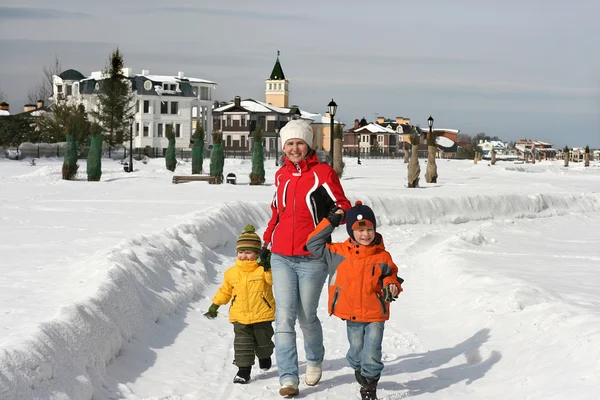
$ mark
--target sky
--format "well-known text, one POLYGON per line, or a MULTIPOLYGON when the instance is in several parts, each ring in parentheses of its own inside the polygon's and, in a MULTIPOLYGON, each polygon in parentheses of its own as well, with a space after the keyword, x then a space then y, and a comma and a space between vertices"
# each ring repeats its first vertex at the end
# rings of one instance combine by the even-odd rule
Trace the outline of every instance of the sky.
MULTIPOLYGON (((226 159, 224 173, 236 173, 237 184, 209 185, 205 181, 174 185, 162 158, 136 164, 133 174, 125 173, 119 160, 102 159, 102 181, 87 182, 85 160, 79 160, 79 175, 75 181, 61 180, 62 159, 10 160, 0 157, 0 399, 5 400, 39 399, 50 400, 223 400, 280 399, 276 362, 269 372, 252 371, 252 381, 243 387, 232 382, 237 369, 232 363, 233 326, 228 322, 228 307, 222 306, 215 320, 203 317, 223 279, 223 272, 233 264, 237 237, 249 222, 262 234, 269 218, 275 168, 273 160, 265 161, 266 185, 249 186, 250 160, 226 159)), ((403 292, 391 306, 391 317, 385 327, 383 346, 384 371, 378 387, 379 399, 396 400, 417 396, 423 400, 461 399, 596 400, 600 389, 600 276, 598 272, 600 231, 596 228, 600 222, 600 162, 594 160, 588 168, 577 162, 565 168, 561 160, 529 164, 473 162, 466 160, 439 160, 437 184, 420 183, 420 188, 406 188, 406 165, 398 160, 347 159, 341 183, 351 202, 360 200, 373 208, 379 229, 404 281, 403 292)), ((344 357, 348 348, 343 321, 328 315, 324 290, 317 311, 323 323, 325 354, 323 378, 317 387, 300 386, 301 397, 319 400, 345 400, 358 398, 358 386, 344 357)), ((180 159, 175 174, 190 175, 191 160, 180 159)), ((299 347, 301 382, 306 367, 303 346, 299 347)), ((344 226, 333 232, 335 242, 347 239, 344 226)))
POLYGON ((230 1, 223 3, 188 1, 170 2, 168 6, 135 0, 124 3, 111 0, 91 4, 65 0, 50 3, 33 0, 26 6, 15 0, 4 0, 0 8, 0 86, 14 109, 21 110, 29 89, 41 80, 43 65, 50 65, 57 55, 64 69, 75 68, 85 75, 103 68, 111 51, 118 46, 124 54, 125 64, 139 74, 143 68, 158 74, 174 74, 182 70, 189 76, 212 80, 219 84, 213 98, 225 102, 235 97, 264 99, 264 80, 269 76, 279 50, 285 75, 291 82, 290 102, 312 112, 324 113, 331 98, 337 102, 339 119, 348 125, 355 119, 405 116, 424 127, 430 114, 439 128, 456 128, 467 134, 482 132, 509 141, 525 138, 547 141, 558 147, 600 147, 600 55, 597 50, 600 26, 597 22, 600 4, 593 0, 520 1, 486 2, 474 0, 412 0, 397 2, 389 0, 324 2, 309 0, 287 4, 273 1, 230 1))

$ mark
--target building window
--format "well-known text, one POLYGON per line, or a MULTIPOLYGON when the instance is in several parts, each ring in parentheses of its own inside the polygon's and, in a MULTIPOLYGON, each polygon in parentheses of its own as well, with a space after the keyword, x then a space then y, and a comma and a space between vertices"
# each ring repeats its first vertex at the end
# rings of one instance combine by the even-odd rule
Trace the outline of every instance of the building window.
POLYGON ((272 83, 269 83, 268 88, 270 90, 272 90, 272 83))
POLYGON ((383 145, 384 143, 384 136, 382 135, 378 135, 377 140, 380 145, 383 145))
POLYGON ((200 87, 200 100, 210 100, 210 92, 208 87, 200 87))
POLYGON ((243 134, 241 137, 241 146, 242 148, 246 148, 246 138, 243 134))
POLYGON ((67 85, 65 86, 66 92, 66 96, 71 96, 72 94, 72 87, 71 85, 67 85))
POLYGON ((157 126, 157 137, 162 138, 163 136, 163 125, 162 123, 158 123, 157 126))
POLYGON ((226 118, 226 126, 232 126, 231 116, 229 115, 227 115, 226 118))
POLYGON ((135 135, 136 137, 139 136, 140 126, 139 128, 139 124, 140 123, 136 122, 135 127, 135 135))
POLYGON ((161 101, 161 114, 168 114, 168 102, 164 101, 161 101))
POLYGON ((140 109, 139 110, 140 105, 139 100, 136 100, 135 109, 134 108, 135 112, 135 113, 139 113, 140 109))
POLYGON ((149 114, 150 101, 148 100, 144 100, 143 107, 143 113, 147 114, 148 112, 149 114))
POLYGON ((231 143, 232 139, 231 135, 227 135, 226 138, 226 145, 227 147, 231 147, 231 143))
POLYGON ((63 89, 62 85, 58 85, 56 86, 57 88, 57 93, 62 93, 63 89))
POLYGON ((177 138, 181 136, 181 124, 175 124, 175 137, 177 137, 177 138))
POLYGON ((178 114, 178 102, 171 102, 171 114, 178 114))
POLYGON ((198 116, 198 108, 199 107, 195 106, 193 107, 192 108, 192 118, 197 118, 198 116))
POLYGON ((241 126, 247 126, 246 117, 246 115, 241 115, 241 126))
POLYGON ((144 124, 143 131, 143 135, 144 137, 148 137, 149 135, 149 126, 146 124, 144 124))

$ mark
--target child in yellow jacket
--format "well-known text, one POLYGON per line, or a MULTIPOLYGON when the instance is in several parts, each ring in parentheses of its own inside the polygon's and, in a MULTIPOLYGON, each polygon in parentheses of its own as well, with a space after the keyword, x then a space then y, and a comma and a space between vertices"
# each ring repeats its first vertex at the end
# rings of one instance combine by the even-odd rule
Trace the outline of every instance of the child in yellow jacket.
POLYGON ((211 319, 216 318, 218 307, 226 304, 231 300, 229 319, 234 327, 234 349, 235 359, 234 363, 239 369, 234 379, 234 383, 246 384, 250 381, 251 369, 256 356, 259 360, 259 368, 264 371, 269 370, 272 364, 271 357, 274 347, 273 339, 274 331, 271 323, 275 318, 275 302, 272 290, 272 276, 268 260, 262 260, 260 266, 257 259, 261 248, 261 240, 255 232, 254 226, 249 224, 245 227, 244 231, 239 237, 236 245, 237 259, 234 266, 225 271, 223 283, 212 300, 212 304, 205 316, 211 319))

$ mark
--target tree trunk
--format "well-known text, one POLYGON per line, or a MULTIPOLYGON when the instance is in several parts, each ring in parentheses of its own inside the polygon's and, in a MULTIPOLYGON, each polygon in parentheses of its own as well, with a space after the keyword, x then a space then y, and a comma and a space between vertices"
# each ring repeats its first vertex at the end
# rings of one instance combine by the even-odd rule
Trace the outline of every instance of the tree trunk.
POLYGON ((339 179, 341 178, 344 170, 344 164, 342 156, 343 141, 339 138, 335 138, 334 141, 333 163, 333 167, 337 174, 339 179))
POLYGON ((436 158, 436 154, 437 146, 428 146, 428 163, 425 177, 427 183, 437 183, 437 178, 438 176, 437 171, 436 158))
POLYGON ((479 159, 479 153, 477 152, 475 152, 474 159, 474 164, 477 164, 479 159))
POLYGON ((534 164, 536 163, 536 160, 535 153, 532 153, 531 156, 531 163, 534 164))
POLYGON ((590 159, 590 155, 589 153, 585 153, 584 156, 584 165, 585 167, 589 167, 590 159))
POLYGON ((491 164, 494 165, 496 164, 496 153, 497 152, 493 151, 491 153, 491 164))
POLYGON ((564 157, 564 166, 567 167, 569 166, 569 153, 566 153, 564 157))

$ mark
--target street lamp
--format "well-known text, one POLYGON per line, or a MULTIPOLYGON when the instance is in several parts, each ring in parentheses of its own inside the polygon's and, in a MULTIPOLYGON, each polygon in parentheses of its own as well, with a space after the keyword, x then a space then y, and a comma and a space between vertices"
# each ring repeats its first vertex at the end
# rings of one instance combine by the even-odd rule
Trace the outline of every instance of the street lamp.
POLYGON ((428 121, 429 131, 430 136, 432 133, 432 128, 434 121, 434 120, 431 115, 430 116, 427 121, 428 121))
POLYGON ((129 162, 129 166, 128 171, 129 173, 133 172, 133 168, 132 145, 132 137, 133 139, 132 129, 134 121, 134 116, 130 114, 129 118, 130 132, 130 145, 129 162))
POLYGON ((360 156, 360 140, 361 136, 360 133, 357 133, 357 143, 358 157, 357 164, 360 165, 361 165, 360 156))
POLYGON ((330 117, 330 156, 331 166, 333 166, 333 158, 334 136, 334 117, 336 113, 337 109, 337 105, 332 98, 331 102, 328 105, 328 109, 330 117))

